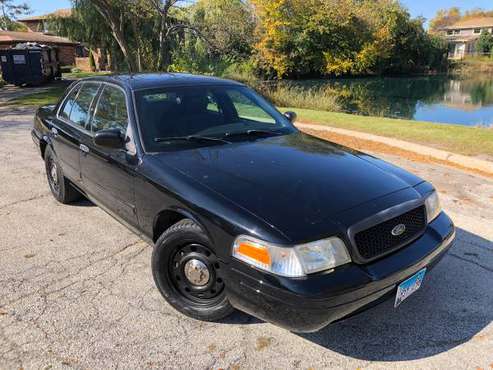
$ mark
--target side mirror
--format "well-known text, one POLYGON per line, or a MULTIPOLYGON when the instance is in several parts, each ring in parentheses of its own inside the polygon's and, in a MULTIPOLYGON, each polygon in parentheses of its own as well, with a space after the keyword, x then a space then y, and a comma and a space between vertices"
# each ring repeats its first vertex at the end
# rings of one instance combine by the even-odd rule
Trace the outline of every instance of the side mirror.
POLYGON ((284 113, 284 115, 290 122, 294 123, 297 117, 297 115, 296 113, 291 111, 288 111, 284 113))
POLYGON ((124 147, 124 137, 119 129, 106 129, 97 132, 94 138, 94 143, 99 146, 115 149, 120 149, 124 147))

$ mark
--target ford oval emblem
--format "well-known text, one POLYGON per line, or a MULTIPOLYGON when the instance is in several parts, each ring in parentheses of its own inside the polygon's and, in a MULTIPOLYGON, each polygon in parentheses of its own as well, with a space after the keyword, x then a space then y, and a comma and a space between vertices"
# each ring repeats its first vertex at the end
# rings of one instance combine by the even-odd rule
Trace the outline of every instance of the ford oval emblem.
POLYGON ((406 226, 403 224, 398 224, 391 230, 391 234, 394 236, 399 236, 403 234, 406 230, 406 226))

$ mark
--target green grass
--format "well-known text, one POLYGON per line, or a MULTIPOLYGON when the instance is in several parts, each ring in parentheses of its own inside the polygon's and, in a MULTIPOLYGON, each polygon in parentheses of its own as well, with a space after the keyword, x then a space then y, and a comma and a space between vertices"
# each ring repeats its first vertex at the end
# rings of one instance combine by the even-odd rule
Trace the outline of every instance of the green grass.
POLYGON ((53 104, 57 103, 60 97, 64 92, 67 86, 57 86, 53 87, 41 92, 19 97, 9 101, 8 104, 12 106, 39 106, 53 104))
POLYGON ((68 79, 77 79, 103 75, 110 74, 111 72, 102 71, 100 72, 84 72, 80 71, 82 72, 75 72, 63 73, 63 78, 68 79))
POLYGON ((281 108, 281 111, 293 110, 297 112, 299 122, 316 123, 333 127, 359 131, 403 140, 422 144, 466 155, 482 155, 493 156, 493 129, 485 128, 415 121, 355 115, 343 113, 337 113, 295 108, 281 108))
MULTIPOLYGON (((9 101, 9 105, 18 106, 39 106, 53 104, 57 103, 60 97, 64 92, 68 85, 59 85, 48 88, 46 91, 35 93, 17 98, 9 101)), ((64 79, 76 79, 107 74, 110 72, 77 72, 75 73, 64 73, 63 76, 64 79)))

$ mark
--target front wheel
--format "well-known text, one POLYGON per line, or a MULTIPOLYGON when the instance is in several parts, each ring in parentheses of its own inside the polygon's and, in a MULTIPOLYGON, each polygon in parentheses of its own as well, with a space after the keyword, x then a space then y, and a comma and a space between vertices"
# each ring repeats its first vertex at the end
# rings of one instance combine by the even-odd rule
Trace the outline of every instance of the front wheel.
POLYGON ((161 294, 176 310, 192 318, 207 321, 214 321, 222 319, 231 314, 235 310, 226 298, 224 277, 221 267, 207 237, 200 227, 190 219, 184 219, 167 229, 156 243, 152 257, 152 271, 155 282, 161 294))

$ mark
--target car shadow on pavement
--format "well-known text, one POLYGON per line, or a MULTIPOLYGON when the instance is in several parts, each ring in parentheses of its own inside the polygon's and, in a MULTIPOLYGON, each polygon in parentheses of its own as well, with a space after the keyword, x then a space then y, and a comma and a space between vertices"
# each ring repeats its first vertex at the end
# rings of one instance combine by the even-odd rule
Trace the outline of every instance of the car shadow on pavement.
POLYGON ((218 323, 223 324, 241 325, 256 324, 263 323, 265 322, 255 317, 243 312, 236 310, 232 313, 232 314, 221 320, 217 321, 218 323))
POLYGON ((493 301, 493 242, 480 237, 462 229, 458 229, 456 243, 440 263, 425 277, 424 286, 395 310, 391 300, 351 318, 328 326, 317 333, 299 334, 303 338, 333 351, 358 359, 374 361, 398 361, 420 359, 444 352, 469 341, 478 341, 487 339, 481 331, 493 321, 493 311, 490 306, 493 301))
POLYGON ((67 204, 67 205, 71 206, 82 207, 94 207, 96 206, 93 202, 88 199, 84 197, 81 198, 81 199, 75 202, 67 204))

